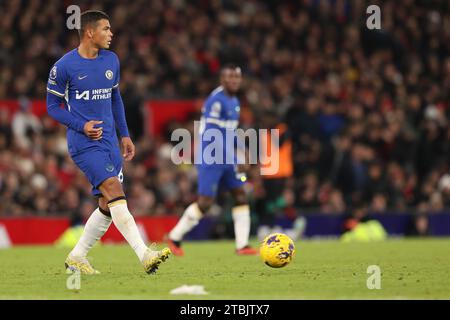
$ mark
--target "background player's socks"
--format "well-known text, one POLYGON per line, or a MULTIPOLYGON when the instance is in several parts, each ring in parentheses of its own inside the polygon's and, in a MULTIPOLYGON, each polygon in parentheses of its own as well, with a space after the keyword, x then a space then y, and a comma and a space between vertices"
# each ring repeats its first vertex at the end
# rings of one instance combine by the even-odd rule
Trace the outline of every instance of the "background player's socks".
POLYGON ((85 225, 83 233, 81 237, 74 248, 69 255, 80 257, 85 257, 89 251, 93 246, 104 234, 108 229, 112 221, 111 217, 107 216, 101 212, 98 207, 91 215, 87 221, 85 225))
POLYGON ((110 210, 111 216, 114 223, 117 228, 124 237, 135 252, 142 263, 145 253, 148 248, 142 239, 134 219, 129 211, 127 206, 127 202, 124 197, 120 197, 112 200, 108 202, 108 206, 110 210))
POLYGON ((186 208, 183 215, 176 225, 169 234, 169 239, 175 242, 180 242, 183 238, 183 236, 195 227, 199 222, 203 215, 201 211, 198 206, 197 202, 195 202, 186 208))
POLYGON ((235 236, 236 246, 237 249, 241 249, 248 245, 250 229, 250 208, 248 204, 244 205, 236 206, 232 208, 232 214, 234 225, 235 236))

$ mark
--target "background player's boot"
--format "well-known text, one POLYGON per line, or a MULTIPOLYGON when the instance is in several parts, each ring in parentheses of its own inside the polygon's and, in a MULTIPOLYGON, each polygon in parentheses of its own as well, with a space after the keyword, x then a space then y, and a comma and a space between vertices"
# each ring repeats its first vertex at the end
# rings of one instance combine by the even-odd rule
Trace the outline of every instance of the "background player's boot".
POLYGON ((184 252, 182 248, 181 249, 181 244, 175 242, 169 238, 168 240, 167 238, 167 242, 170 249, 175 256, 184 256, 184 252))
POLYGON ((237 249, 236 252, 237 255, 257 255, 259 254, 259 250, 256 249, 251 247, 251 246, 248 245, 240 249, 237 249))
POLYGON ((153 251, 149 249, 148 249, 144 255, 144 258, 142 259, 142 263, 146 272, 146 273, 150 274, 155 273, 161 263, 166 261, 169 257, 171 253, 171 251, 169 248, 165 248, 160 251, 153 251))
POLYGON ((67 274, 68 273, 72 273, 79 272, 82 274, 91 275, 96 274, 100 274, 100 272, 99 271, 94 269, 89 262, 86 257, 76 257, 69 254, 65 261, 65 266, 67 274))

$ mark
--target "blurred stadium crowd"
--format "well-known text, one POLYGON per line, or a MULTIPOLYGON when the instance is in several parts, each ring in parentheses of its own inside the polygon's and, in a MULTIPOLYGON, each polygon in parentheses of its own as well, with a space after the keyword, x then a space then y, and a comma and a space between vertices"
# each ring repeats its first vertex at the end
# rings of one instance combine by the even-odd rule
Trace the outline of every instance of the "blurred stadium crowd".
MULTIPOLYGON (((421 212, 438 212, 450 207, 450 103, 450 6, 448 1, 378 1, 382 11, 382 31, 365 29, 367 1, 314 1, 243 1, 235 0, 189 1, 118 1, 75 1, 83 9, 99 9, 109 13, 114 35, 112 49, 119 55, 121 63, 121 87, 130 127, 137 145, 137 154, 134 161, 125 165, 125 183, 131 211, 136 215, 179 213, 196 197, 196 173, 192 166, 175 167, 170 160, 170 143, 167 138, 145 137, 141 104, 148 99, 203 99, 217 86, 218 70, 223 63, 232 61, 242 65, 245 81, 240 97, 242 106, 242 128, 264 128, 264 115, 276 115, 276 123, 287 123, 293 148, 294 176, 283 178, 277 197, 269 197, 264 179, 256 168, 251 169, 248 187, 252 202, 259 214, 295 216, 306 210, 333 214, 344 212, 355 203, 366 203, 371 211, 382 212, 415 210, 421 212)), ((94 207, 89 184, 67 155, 65 130, 46 117, 39 119, 30 113, 28 99, 45 99, 47 78, 50 66, 66 52, 78 45, 78 34, 65 28, 66 9, 73 1, 13 0, 0 2, 0 99, 20 99, 21 111, 12 116, 0 107, 0 215, 90 214, 94 207)), ((193 126, 189 123, 170 123, 167 129, 193 126)))

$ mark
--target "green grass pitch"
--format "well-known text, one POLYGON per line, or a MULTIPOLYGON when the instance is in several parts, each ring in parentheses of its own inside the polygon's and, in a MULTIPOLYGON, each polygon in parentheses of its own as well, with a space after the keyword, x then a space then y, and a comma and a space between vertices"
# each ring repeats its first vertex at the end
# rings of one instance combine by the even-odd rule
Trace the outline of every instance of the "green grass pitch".
POLYGON ((284 268, 274 270, 263 264, 258 256, 235 256, 234 243, 230 241, 186 242, 184 246, 186 255, 182 257, 172 257, 162 265, 156 275, 145 274, 134 253, 127 245, 96 247, 90 253, 90 259, 95 268, 101 271, 100 275, 81 277, 81 289, 71 291, 65 286, 68 278, 62 265, 69 250, 46 246, 0 249, 0 299, 193 299, 393 299, 450 299, 450 238, 433 239, 392 240, 378 243, 341 243, 337 241, 300 241, 296 243, 296 254, 292 263, 284 268), (170 290, 183 285, 203 285, 209 295, 169 295, 170 290), (366 285, 369 275, 367 269, 369 265, 378 265, 381 270, 381 289, 369 290, 366 285))

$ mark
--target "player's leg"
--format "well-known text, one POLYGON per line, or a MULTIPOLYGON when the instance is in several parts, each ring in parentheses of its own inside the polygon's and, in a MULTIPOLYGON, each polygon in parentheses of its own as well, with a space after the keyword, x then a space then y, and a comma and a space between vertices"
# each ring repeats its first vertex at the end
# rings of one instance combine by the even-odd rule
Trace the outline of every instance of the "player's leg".
POLYGON ((232 209, 232 215, 234 226, 236 249, 236 253, 240 255, 252 255, 259 254, 257 250, 249 246, 249 240, 251 223, 250 212, 250 208, 244 186, 246 179, 245 174, 237 172, 236 166, 229 166, 223 180, 224 186, 230 190, 234 199, 234 205, 232 209))
POLYGON ((122 178, 121 168, 122 162, 119 148, 111 153, 101 149, 89 149, 89 151, 73 155, 72 158, 77 166, 81 169, 92 185, 94 195, 102 194, 103 196, 100 205, 101 207, 105 206, 105 212, 109 210, 111 215, 111 219, 123 236, 133 248, 143 264, 146 271, 151 272, 155 271, 158 265, 167 258, 171 251, 167 248, 161 251, 153 251, 147 248, 140 235, 133 218, 129 212, 127 207, 124 193, 118 177, 122 178))
POLYGON ((105 197, 102 196, 104 195, 100 195, 98 198, 99 209, 102 214, 107 217, 111 218, 111 214, 108 206, 108 202, 105 197))
MULTIPOLYGON (((73 262, 71 261, 83 261, 86 257, 89 251, 95 244, 105 233, 108 229, 112 221, 106 201, 103 197, 99 197, 99 207, 95 209, 87 221, 84 228, 83 233, 80 238, 73 250, 69 253, 69 257, 67 265, 71 265, 73 262)), ((91 269, 90 264, 84 268, 88 270, 91 270, 86 273, 98 273, 98 271, 91 269)))
POLYGON ((117 228, 121 233, 133 249, 141 261, 147 249, 147 247, 141 237, 133 217, 128 209, 126 199, 120 182, 117 177, 111 177, 103 181, 98 188, 101 192, 106 202, 113 221, 117 228))
POLYGON ((107 204, 114 224, 135 252, 139 259, 143 264, 146 272, 151 273, 155 271, 161 262, 165 261, 170 254, 170 250, 166 248, 161 251, 153 251, 148 248, 144 242, 140 234, 134 219, 128 209, 127 202, 120 182, 117 177, 111 177, 100 183, 99 189, 107 201, 107 204))
POLYGON ((231 190, 235 203, 232 209, 232 215, 234 226, 236 249, 237 254, 242 255, 255 255, 259 252, 255 249, 250 247, 249 242, 250 230, 251 224, 250 211, 250 207, 247 200, 247 196, 243 187, 239 187, 231 190))
POLYGON ((207 212, 214 202, 219 182, 223 172, 220 168, 215 167, 199 166, 198 168, 198 200, 187 207, 177 224, 171 231, 168 236, 168 241, 170 248, 175 255, 180 256, 185 255, 181 247, 181 243, 184 236, 196 226, 204 215, 207 212))
MULTIPOLYGON (((94 274, 99 273, 90 264, 86 257, 89 251, 94 245, 104 234, 108 229, 112 221, 109 212, 106 199, 101 196, 101 192, 95 186, 108 177, 116 174, 114 170, 110 171, 110 165, 111 159, 104 151, 98 150, 91 150, 87 152, 71 155, 74 162, 85 175, 93 186, 92 192, 94 196, 99 196, 99 206, 91 215, 85 225, 83 233, 73 250, 68 255, 65 262, 66 269, 73 272, 77 270, 85 274, 94 274)), ((117 164, 117 168, 121 168, 121 164, 117 164)))
POLYGON ((202 218, 205 212, 207 212, 214 202, 214 197, 204 196, 200 195, 197 201, 189 205, 185 210, 182 216, 175 226, 169 234, 168 238, 168 242, 171 250, 175 255, 179 256, 183 256, 184 252, 181 247, 181 244, 184 236, 196 226, 202 218))

